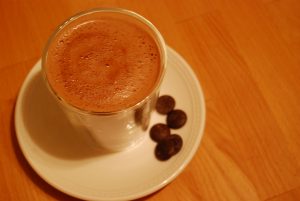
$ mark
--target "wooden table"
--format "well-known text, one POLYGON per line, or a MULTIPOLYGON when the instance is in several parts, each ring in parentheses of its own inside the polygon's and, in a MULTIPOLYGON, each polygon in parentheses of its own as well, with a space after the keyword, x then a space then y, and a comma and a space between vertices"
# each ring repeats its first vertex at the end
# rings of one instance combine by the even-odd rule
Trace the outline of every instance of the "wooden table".
POLYGON ((0 200, 28 200, 32 201, 55 200, 78 200, 62 193, 50 186, 37 175, 26 161, 17 143, 14 125, 14 108, 19 89, 27 74, 40 56, 47 39, 56 26, 71 15, 86 9, 104 6, 117 6, 133 10, 143 15, 156 25, 169 45, 178 51, 191 64, 203 87, 207 106, 207 121, 204 136, 196 155, 184 171, 170 184, 158 192, 141 200, 178 200, 233 201, 237 200, 262 201, 300 201, 300 1, 296 0, 161 0, 115 0, 91 1, 70 0, 64 1, 55 0, 45 1, 33 0, 23 1, 2 1, 0 3, 0 115, 0 200))

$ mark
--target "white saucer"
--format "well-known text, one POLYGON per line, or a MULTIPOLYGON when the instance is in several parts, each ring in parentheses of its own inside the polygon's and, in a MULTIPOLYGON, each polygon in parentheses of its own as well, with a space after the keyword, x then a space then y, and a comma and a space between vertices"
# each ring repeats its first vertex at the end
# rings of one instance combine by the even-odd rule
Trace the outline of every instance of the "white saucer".
MULTIPOLYGON (((182 136, 184 144, 180 152, 167 161, 163 162, 157 160, 154 155, 155 144, 149 137, 148 130, 146 140, 136 148, 124 152, 114 153, 107 153, 97 150, 85 143, 83 137, 77 134, 69 124, 44 85, 41 73, 41 61, 37 63, 30 72, 23 84, 18 97, 15 113, 15 124, 18 142, 25 157, 33 168, 46 182, 65 193, 75 197, 87 200, 125 200, 136 199, 150 194, 162 188, 176 178, 191 160, 199 146, 203 133, 205 121, 205 106, 204 97, 198 81, 190 67, 180 55, 168 47, 168 65, 165 79, 162 85, 161 94, 171 94, 176 100, 176 108, 184 110, 188 116, 188 121, 183 128, 171 131, 182 136)), ((154 113, 151 118, 150 126, 158 122, 165 122, 165 116, 154 113)))

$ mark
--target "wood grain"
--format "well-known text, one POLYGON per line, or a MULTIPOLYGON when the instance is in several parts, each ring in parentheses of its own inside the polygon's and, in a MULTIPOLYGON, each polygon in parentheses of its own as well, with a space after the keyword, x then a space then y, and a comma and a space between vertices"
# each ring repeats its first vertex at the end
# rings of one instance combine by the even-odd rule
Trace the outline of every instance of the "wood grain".
POLYGON ((204 90, 207 107, 207 121, 204 136, 199 149, 190 164, 172 183, 156 193, 141 199, 146 200, 235 201, 293 201, 300 200, 300 84, 300 0, 188 0, 184 1, 174 0, 102 0, 67 0, 63 1, 13 0, 11 1, 0 1, 0 17, 1 21, 0 42, 0 194, 0 200, 44 201, 53 200, 78 200, 56 190, 40 178, 27 163, 17 143, 13 120, 14 107, 18 92, 28 72, 40 56, 47 39, 56 26, 70 16, 80 11, 97 7, 122 7, 138 12, 154 23, 162 33, 167 43, 185 57, 193 68, 204 90))

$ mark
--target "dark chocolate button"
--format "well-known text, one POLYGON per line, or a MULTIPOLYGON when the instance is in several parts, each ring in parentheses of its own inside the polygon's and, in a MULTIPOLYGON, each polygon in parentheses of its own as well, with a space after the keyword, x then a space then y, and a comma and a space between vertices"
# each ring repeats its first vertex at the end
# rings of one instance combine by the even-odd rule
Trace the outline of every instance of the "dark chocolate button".
POLYGON ((181 149, 183 145, 183 141, 181 137, 182 136, 180 136, 176 134, 171 134, 173 135, 169 135, 167 138, 167 140, 169 140, 173 142, 174 147, 174 151, 173 155, 177 154, 181 149))
POLYGON ((182 139, 179 135, 175 134, 174 134, 167 136, 167 137, 158 143, 155 149, 155 155, 157 159, 163 161, 167 160, 177 153, 181 150, 183 144, 183 140, 182 139))
POLYGON ((168 95, 162 95, 164 96, 160 96, 157 101, 156 105, 156 109, 158 113, 162 114, 166 114, 173 110, 175 106, 175 102, 174 98, 168 95))
POLYGON ((157 159, 163 161, 167 160, 172 157, 172 156, 176 151, 175 152, 174 142, 171 140, 162 140, 162 141, 158 143, 155 149, 155 155, 157 159))
POLYGON ((170 129, 166 124, 158 123, 159 124, 155 124, 150 130, 150 135, 151 139, 157 142, 159 142, 166 138, 166 137, 170 135, 170 129))
POLYGON ((185 112, 181 110, 172 110, 172 111, 168 113, 167 118, 167 125, 171 128, 176 129, 180 128, 185 124, 187 120, 187 116, 185 112))

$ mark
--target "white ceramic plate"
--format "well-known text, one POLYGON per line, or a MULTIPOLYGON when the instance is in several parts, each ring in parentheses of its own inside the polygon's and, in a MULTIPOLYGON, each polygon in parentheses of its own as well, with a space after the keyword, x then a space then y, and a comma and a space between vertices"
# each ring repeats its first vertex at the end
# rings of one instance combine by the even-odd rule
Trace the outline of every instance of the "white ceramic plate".
MULTIPOLYGON (((127 151, 116 153, 107 153, 95 149, 87 143, 87 139, 74 131, 44 85, 41 73, 41 61, 37 63, 30 72, 23 84, 18 97, 15 113, 15 124, 18 142, 25 157, 36 172, 47 182, 59 190, 75 197, 87 200, 125 200, 136 199, 150 194, 160 189, 176 178, 191 160, 199 146, 203 133, 205 121, 205 106, 203 94, 198 81, 190 67, 178 53, 168 47, 168 63, 166 75, 162 84, 161 95, 166 94, 172 95, 176 100, 175 108, 184 110, 189 117, 185 127, 171 132, 181 135, 184 143, 181 151, 166 162, 158 161, 154 155, 155 144, 149 137, 148 131, 144 133, 148 137, 139 146, 127 151)), ((151 117, 150 126, 159 122, 165 122, 165 116, 154 113, 151 117)))

